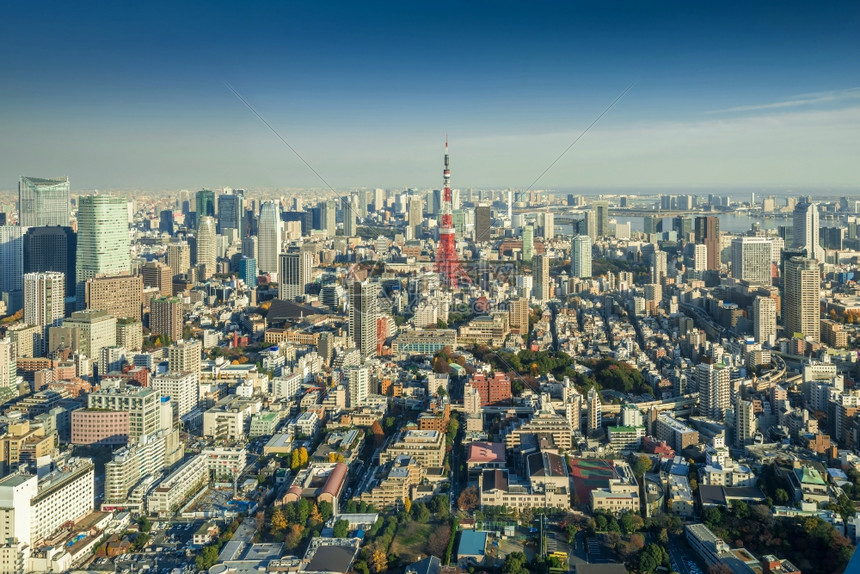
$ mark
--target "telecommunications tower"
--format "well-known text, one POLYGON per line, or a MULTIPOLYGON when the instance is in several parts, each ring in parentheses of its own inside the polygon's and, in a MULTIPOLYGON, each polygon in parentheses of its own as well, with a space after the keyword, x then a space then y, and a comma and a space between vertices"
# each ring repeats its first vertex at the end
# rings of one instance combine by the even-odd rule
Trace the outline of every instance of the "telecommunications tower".
POLYGON ((435 263, 436 270, 440 275, 440 279, 448 284, 450 288, 455 289, 460 285, 471 282, 460 264, 456 246, 455 231, 453 223, 452 202, 452 194, 450 184, 450 177, 448 144, 446 136, 443 177, 443 188, 439 234, 439 239, 435 263))

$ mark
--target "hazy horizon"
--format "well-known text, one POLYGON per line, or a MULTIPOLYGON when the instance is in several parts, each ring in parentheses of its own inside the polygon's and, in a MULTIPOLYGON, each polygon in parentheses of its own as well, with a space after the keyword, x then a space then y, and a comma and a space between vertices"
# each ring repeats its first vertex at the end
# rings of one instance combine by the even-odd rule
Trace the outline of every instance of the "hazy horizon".
POLYGON ((225 187, 252 189, 326 189, 324 184, 231 92, 228 83, 337 191, 366 187, 427 189, 441 186, 443 143, 447 134, 451 147, 452 184, 459 189, 526 188, 630 85, 627 95, 534 185, 534 189, 611 191, 616 190, 710 190, 847 194, 860 192, 860 42, 860 3, 718 5, 616 3, 372 3, 332 5, 309 3, 209 3, 197 6, 158 2, 135 5, 94 2, 83 4, 19 4, 7 9, 7 50, 0 51, 6 89, 0 92, 0 190, 15 193, 19 176, 70 176, 73 194, 94 190, 155 193, 225 187))

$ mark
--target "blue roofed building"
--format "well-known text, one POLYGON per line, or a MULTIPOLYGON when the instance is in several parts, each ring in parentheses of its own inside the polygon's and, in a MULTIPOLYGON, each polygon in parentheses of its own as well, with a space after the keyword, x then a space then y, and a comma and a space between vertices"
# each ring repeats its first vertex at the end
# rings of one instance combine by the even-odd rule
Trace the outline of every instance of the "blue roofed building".
POLYGON ((487 540, 487 532, 468 530, 462 530, 457 552, 458 561, 472 561, 479 564, 482 563, 485 557, 487 540))

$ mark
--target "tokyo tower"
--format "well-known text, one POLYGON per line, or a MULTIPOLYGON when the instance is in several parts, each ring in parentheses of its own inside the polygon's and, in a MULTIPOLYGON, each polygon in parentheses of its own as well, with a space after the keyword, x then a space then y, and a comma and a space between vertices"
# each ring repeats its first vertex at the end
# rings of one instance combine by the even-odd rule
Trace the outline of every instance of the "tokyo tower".
POLYGON ((435 263, 436 271, 440 274, 442 281, 448 284, 451 289, 457 289, 459 285, 471 282, 461 266, 456 249, 455 231, 453 223, 452 202, 452 196, 450 184, 450 177, 448 144, 446 136, 443 177, 443 188, 439 234, 439 240, 435 263))

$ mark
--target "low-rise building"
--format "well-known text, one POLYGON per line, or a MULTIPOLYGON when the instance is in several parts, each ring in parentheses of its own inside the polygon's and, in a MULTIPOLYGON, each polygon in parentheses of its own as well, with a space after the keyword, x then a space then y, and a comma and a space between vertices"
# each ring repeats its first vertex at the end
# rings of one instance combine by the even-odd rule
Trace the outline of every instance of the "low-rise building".
POLYGON ((111 446, 124 445, 128 442, 130 413, 126 411, 111 411, 107 410, 83 408, 72 411, 71 416, 71 443, 76 445, 97 446, 111 446))
POLYGON ((591 511, 604 510, 616 514, 628 511, 633 512, 639 512, 639 488, 638 483, 629 465, 622 461, 614 461, 613 466, 616 478, 610 478, 606 487, 591 490, 591 511))
POLYGON ((417 463, 425 468, 434 467, 440 467, 444 465, 444 460, 446 443, 444 434, 434 430, 404 430, 399 432, 387 449, 380 454, 380 465, 392 460, 401 455, 413 456, 417 463))
POLYGON ((638 451, 641 446, 642 440, 645 436, 645 428, 642 426, 611 426, 607 428, 607 435, 610 446, 617 451, 638 451))

